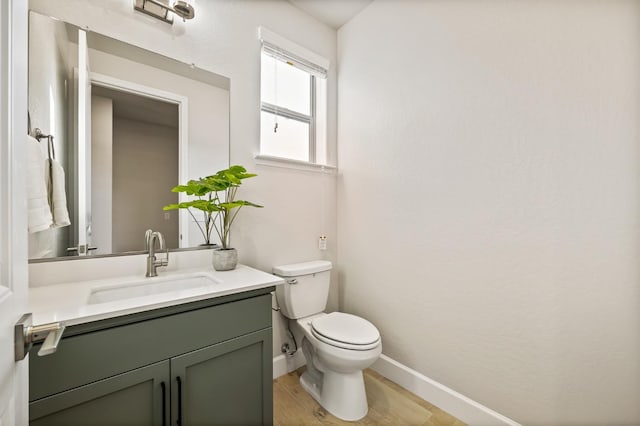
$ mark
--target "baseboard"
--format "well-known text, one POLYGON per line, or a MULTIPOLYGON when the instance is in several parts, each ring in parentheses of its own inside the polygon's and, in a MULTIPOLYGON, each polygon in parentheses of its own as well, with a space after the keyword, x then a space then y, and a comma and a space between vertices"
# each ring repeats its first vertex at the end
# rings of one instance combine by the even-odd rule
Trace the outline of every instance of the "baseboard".
MULTIPOLYGON (((383 354, 371 367, 378 373, 471 426, 496 426, 500 425, 511 426, 523 426, 518 423, 447 387, 419 373, 383 354)), ((274 379, 297 369, 306 364, 306 360, 300 350, 292 356, 282 354, 273 358, 273 375, 274 379)))
POLYGON ((447 387, 382 354, 371 368, 385 377, 471 426, 495 426, 499 425, 520 426, 520 424, 447 387))
POLYGON ((294 355, 290 356, 285 354, 279 355, 273 358, 273 378, 275 379, 279 377, 297 369, 306 364, 306 361, 301 351, 297 351, 294 355))

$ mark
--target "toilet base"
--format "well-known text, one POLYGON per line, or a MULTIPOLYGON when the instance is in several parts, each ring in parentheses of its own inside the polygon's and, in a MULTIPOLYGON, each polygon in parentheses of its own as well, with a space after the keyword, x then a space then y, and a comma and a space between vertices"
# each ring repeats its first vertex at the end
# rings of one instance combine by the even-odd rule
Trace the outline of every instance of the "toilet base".
POLYGON ((325 409, 334 416, 343 420, 350 421, 356 421, 365 417, 368 411, 368 407, 362 371, 358 371, 354 373, 346 373, 327 372, 323 373, 321 382, 314 380, 313 376, 307 372, 303 373, 300 379, 301 386, 325 409))
POLYGON ((308 393, 321 405, 321 397, 322 383, 319 383, 313 380, 312 376, 311 376, 307 370, 300 377, 300 383, 303 389, 308 393))

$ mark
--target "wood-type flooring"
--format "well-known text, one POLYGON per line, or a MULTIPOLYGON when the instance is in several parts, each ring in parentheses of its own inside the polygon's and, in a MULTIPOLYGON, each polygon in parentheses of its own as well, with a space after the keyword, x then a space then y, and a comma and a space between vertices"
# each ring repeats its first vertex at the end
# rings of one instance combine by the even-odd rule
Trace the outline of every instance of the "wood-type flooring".
POLYGON ((298 370, 275 379, 273 383, 274 397, 274 422, 275 426, 294 425, 399 425, 442 426, 466 426, 464 423, 372 370, 367 369, 364 374, 369 410, 366 417, 356 422, 348 422, 341 420, 330 414, 319 405, 300 385, 299 376, 305 371, 303 367, 298 370))

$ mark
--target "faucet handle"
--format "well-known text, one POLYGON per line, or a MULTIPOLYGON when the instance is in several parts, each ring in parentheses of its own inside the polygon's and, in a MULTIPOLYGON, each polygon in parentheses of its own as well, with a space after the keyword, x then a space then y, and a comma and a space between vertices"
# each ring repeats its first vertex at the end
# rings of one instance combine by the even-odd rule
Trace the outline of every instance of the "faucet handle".
POLYGON ((158 266, 168 266, 169 260, 169 255, 168 250, 165 250, 165 255, 163 259, 157 260, 158 264, 158 266))
POLYGON ((157 265, 160 266, 166 266, 168 265, 169 257, 168 247, 166 246, 164 237, 162 233, 158 231, 154 231, 156 232, 152 232, 152 233, 159 242, 159 250, 164 251, 165 255, 164 259, 161 259, 157 261, 157 265))

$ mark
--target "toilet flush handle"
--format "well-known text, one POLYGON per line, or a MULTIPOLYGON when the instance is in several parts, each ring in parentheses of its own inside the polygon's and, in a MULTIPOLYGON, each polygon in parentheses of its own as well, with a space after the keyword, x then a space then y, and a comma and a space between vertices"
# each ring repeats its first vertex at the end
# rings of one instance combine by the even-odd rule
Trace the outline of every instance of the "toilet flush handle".
POLYGON ((298 283, 297 279, 293 278, 294 279, 290 279, 286 280, 287 284, 293 285, 298 284, 298 283))

